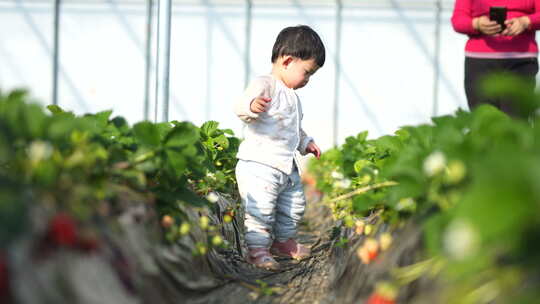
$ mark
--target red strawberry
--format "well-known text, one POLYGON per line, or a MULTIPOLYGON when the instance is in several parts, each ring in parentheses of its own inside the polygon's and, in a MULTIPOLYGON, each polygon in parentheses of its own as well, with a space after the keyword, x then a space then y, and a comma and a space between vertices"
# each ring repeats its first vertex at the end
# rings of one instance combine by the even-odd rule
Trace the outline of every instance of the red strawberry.
POLYGON ((314 186, 316 185, 316 180, 311 174, 305 173, 302 176, 302 182, 307 185, 314 186))
POLYGON ((398 292, 397 286, 394 283, 386 281, 382 281, 376 284, 375 289, 368 300, 366 304, 395 304, 395 299, 397 298, 398 292))
POLYGON ((93 252, 99 250, 100 246, 100 244, 97 238, 91 237, 82 237, 77 240, 77 248, 83 251, 88 253, 93 252))
POLYGON ((379 246, 378 242, 375 239, 369 238, 365 241, 364 246, 367 249, 369 257, 370 260, 374 260, 378 255, 379 250, 379 246))
POLYGON ((4 254, 0 253, 0 303, 9 303, 10 301, 10 289, 9 284, 8 271, 7 262, 4 254))
POLYGON ((175 221, 173 217, 169 215, 164 215, 162 218, 161 225, 165 228, 169 228, 174 225, 175 221))
POLYGON ((367 304, 394 304, 396 303, 395 300, 387 298, 375 292, 368 298, 367 304))
POLYGON ((55 244, 61 246, 72 246, 76 244, 77 240, 77 236, 76 223, 68 214, 64 213, 59 213, 53 217, 49 223, 47 235, 50 240, 55 244))
POLYGON ((361 247, 359 247, 357 251, 357 255, 361 261, 365 264, 369 264, 372 261, 378 256, 379 250, 379 246, 378 242, 374 239, 372 238, 368 238, 361 247))
POLYGON ((229 209, 225 211, 225 215, 227 215, 233 218, 235 216, 235 212, 234 209, 229 209))

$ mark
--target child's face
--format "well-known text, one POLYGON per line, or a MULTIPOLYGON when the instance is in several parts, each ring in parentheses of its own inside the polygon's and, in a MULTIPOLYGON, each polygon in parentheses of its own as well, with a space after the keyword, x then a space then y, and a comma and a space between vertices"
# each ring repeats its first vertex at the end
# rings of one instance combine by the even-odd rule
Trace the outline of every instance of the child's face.
POLYGON ((291 59, 286 59, 284 63, 284 67, 283 72, 282 79, 286 86, 295 90, 304 87, 308 82, 310 78, 319 68, 316 63, 314 59, 304 60, 298 58, 288 57, 291 59))

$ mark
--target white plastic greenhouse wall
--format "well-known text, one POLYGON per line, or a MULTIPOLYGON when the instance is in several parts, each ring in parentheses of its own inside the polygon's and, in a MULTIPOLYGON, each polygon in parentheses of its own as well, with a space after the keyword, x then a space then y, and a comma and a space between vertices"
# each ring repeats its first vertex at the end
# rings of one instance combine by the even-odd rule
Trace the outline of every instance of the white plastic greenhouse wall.
MULTIPOLYGON (((460 107, 467 109, 463 88, 463 66, 465 37, 454 32, 450 23, 453 1, 369 0, 346 1, 298 0, 250 1, 172 0, 172 15, 170 69, 170 102, 168 118, 172 120, 188 120, 198 125, 207 120, 218 120, 222 128, 231 128, 241 137, 241 124, 232 111, 233 102, 242 92, 248 78, 270 72, 270 54, 275 37, 283 27, 305 23, 314 28, 323 39, 327 52, 326 64, 312 77, 309 85, 298 91, 304 110, 304 128, 325 150, 334 144, 333 119, 337 116, 337 142, 341 144, 346 137, 368 129, 371 138, 393 133, 400 126, 430 122, 430 116, 452 113, 460 107), (338 114, 334 115, 334 100, 338 103, 338 114), (436 30, 439 11, 440 31, 436 30), (437 56, 436 43, 441 45, 437 56)), ((58 105, 75 113, 95 112, 110 109, 134 123, 145 118, 145 94, 147 22, 147 0, 63 0, 60 7, 58 56, 59 60, 58 105)), ((55 0, 0 0, 0 89, 5 90, 22 87, 28 88, 38 101, 45 105, 53 102, 53 49, 55 0)), ((155 79, 157 5, 161 0, 154 0, 151 79, 155 79)), ((151 80, 148 119, 160 118, 154 111, 156 84, 151 80)))

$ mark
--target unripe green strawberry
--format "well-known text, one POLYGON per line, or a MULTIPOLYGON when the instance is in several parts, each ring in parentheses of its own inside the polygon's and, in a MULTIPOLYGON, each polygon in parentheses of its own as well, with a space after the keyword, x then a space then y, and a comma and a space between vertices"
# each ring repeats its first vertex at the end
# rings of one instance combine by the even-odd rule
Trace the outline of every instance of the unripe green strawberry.
POLYGON ((358 235, 362 235, 364 233, 365 223, 365 222, 361 220, 357 220, 355 223, 355 233, 358 235))
POLYGON ((344 217, 344 222, 345 226, 350 228, 354 226, 354 221, 351 215, 348 215, 344 217))
POLYGON ((207 248, 204 244, 200 243, 197 243, 196 248, 197 249, 197 253, 201 254, 202 255, 206 254, 207 252, 207 248))
POLYGON ((182 235, 187 235, 189 233, 191 226, 189 223, 185 222, 183 223, 182 223, 179 229, 179 233, 182 235))
POLYGON ((206 216, 201 216, 199 220, 199 224, 202 229, 205 230, 208 228, 209 222, 209 218, 206 216))
POLYGON ((370 235, 372 233, 373 229, 373 225, 369 224, 368 224, 366 225, 365 226, 364 231, 365 235, 370 235))
POLYGON ((451 184, 456 184, 460 182, 465 177, 466 173, 466 169, 465 165, 462 161, 458 160, 452 160, 448 165, 446 169, 445 180, 451 184))
POLYGON ((382 251, 384 251, 388 249, 391 246, 393 239, 390 233, 384 233, 380 236, 379 241, 380 239, 380 246, 382 251))
POLYGON ((216 236, 213 236, 212 241, 212 245, 214 246, 218 246, 222 244, 223 243, 223 239, 218 235, 214 235, 216 236))

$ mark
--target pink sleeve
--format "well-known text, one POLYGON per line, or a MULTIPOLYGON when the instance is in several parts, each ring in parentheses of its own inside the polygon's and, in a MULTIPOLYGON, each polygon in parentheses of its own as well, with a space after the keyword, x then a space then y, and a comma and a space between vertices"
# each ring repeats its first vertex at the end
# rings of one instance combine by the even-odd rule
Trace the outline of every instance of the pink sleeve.
MULTIPOLYGON (((473 16, 472 18, 471 0, 456 0, 453 13, 451 20, 454 30, 457 32, 469 35, 478 34, 480 33, 477 30, 473 29, 472 22, 473 16)), ((540 0, 535 0, 536 2, 540 2, 540 0)))
POLYGON ((531 22, 530 27, 531 30, 535 30, 535 31, 540 29, 540 0, 535 0, 534 3, 534 13, 533 13, 529 15, 528 16, 531 22))

